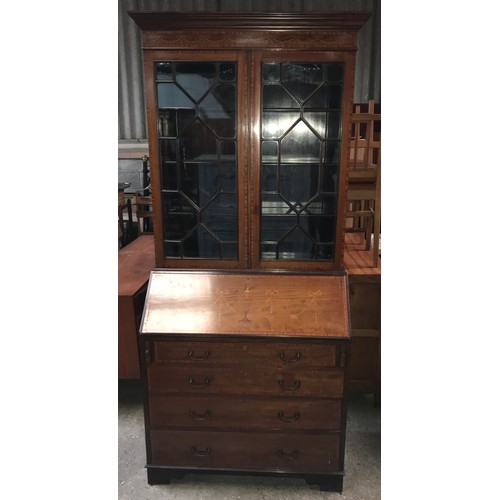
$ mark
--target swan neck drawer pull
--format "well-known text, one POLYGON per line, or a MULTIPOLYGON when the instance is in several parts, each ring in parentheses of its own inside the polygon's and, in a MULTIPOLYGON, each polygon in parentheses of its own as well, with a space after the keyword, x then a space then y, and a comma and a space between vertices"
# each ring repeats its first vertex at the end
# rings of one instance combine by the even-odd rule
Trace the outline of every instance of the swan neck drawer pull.
POLYGON ((294 381, 292 385, 286 385, 284 381, 285 380, 279 380, 278 383, 281 389, 285 391, 292 391, 297 390, 300 386, 300 381, 296 380, 294 381))
POLYGON ((188 353, 188 357, 193 360, 198 361, 207 360, 211 353, 210 351, 205 351, 202 355, 198 355, 197 357, 193 351, 189 351, 188 353))
POLYGON ((211 416, 211 411, 209 410, 207 410, 203 413, 205 414, 199 414, 194 411, 195 410, 190 410, 189 414, 193 419, 198 420, 205 420, 210 418, 211 416))
POLYGON ((298 421, 298 420, 300 417, 300 413, 298 412, 293 412, 295 413, 291 416, 287 416, 284 414, 285 413, 281 411, 278 413, 278 417, 281 421, 286 422, 291 422, 298 421))
POLYGON ((282 451, 284 450, 279 449, 277 452, 278 456, 283 459, 286 460, 295 460, 298 458, 299 452, 296 448, 292 453, 286 453, 282 451))
POLYGON ((294 363, 298 362, 301 358, 302 355, 300 351, 297 351, 294 358, 288 359, 286 359, 285 354, 284 352, 280 352, 279 355, 280 359, 285 362, 288 363, 294 363))
POLYGON ((205 382, 200 383, 196 382, 197 381, 193 378, 190 378, 189 380, 189 384, 194 388, 204 388, 208 386, 211 382, 211 381, 210 377, 206 377, 204 381, 205 382))
POLYGON ((209 456, 211 452, 211 448, 209 447, 203 450, 198 450, 196 446, 192 446, 194 447, 191 447, 191 453, 196 456, 199 457, 205 457, 209 456))

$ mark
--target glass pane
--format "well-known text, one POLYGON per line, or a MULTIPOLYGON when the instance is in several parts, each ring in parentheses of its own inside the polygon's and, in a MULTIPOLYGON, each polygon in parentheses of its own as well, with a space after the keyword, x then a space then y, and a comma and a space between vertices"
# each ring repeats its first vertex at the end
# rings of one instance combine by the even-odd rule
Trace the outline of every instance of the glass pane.
POLYGON ((224 259, 236 259, 237 257, 237 243, 221 243, 221 258, 224 259))
POLYGON ((204 220, 204 224, 217 239, 218 241, 233 242, 237 242, 237 220, 236 216, 222 213, 217 213, 207 213, 203 220, 204 220))
POLYGON ((234 194, 219 194, 205 209, 202 213, 202 222, 216 237, 222 241, 228 241, 237 242, 237 196, 234 194))
POLYGON ((166 240, 181 240, 195 228, 198 222, 198 212, 182 195, 174 193, 163 193, 163 201, 164 208, 163 212, 164 220, 164 236, 166 240))
POLYGON ((282 240, 285 236, 295 228, 297 224, 297 215, 280 216, 275 215, 271 216, 263 217, 261 223, 261 242, 272 242, 277 243, 282 240))
POLYGON ((266 260, 331 260, 334 256, 338 184, 339 152, 340 145, 343 65, 338 63, 287 63, 262 63, 262 91, 261 194, 261 259, 266 260))
POLYGON ((236 78, 236 65, 233 63, 221 63, 220 66, 220 80, 223 81, 234 81, 236 78))
POLYGON ((294 208, 298 212, 302 211, 302 207, 314 197, 318 191, 318 184, 319 164, 304 165, 281 165, 280 169, 279 184, 279 192, 285 200, 287 200, 294 208))
POLYGON ((181 169, 181 180, 180 189, 193 204, 202 209, 218 192, 217 169, 217 165, 209 163, 185 163, 181 169))
POLYGON ((157 83, 158 101, 158 108, 162 109, 171 108, 177 109, 180 108, 195 108, 195 103, 174 83, 157 83))
POLYGON ((262 164, 261 183, 261 192, 277 192, 278 187, 277 182, 277 171, 278 167, 277 164, 262 164))
POLYGON ((263 85, 262 97, 263 101, 263 105, 265 109, 280 108, 286 109, 290 108, 294 109, 299 108, 299 104, 289 93, 285 88, 280 85, 263 85))
POLYGON ((220 183, 220 192, 229 192, 236 193, 237 189, 236 164, 230 164, 222 163, 220 166, 220 170, 218 176, 220 183))
POLYGON ((176 121, 175 126, 176 135, 182 134, 187 127, 194 121, 197 115, 195 109, 179 109, 172 112, 176 121))
POLYGON ((172 111, 160 110, 158 114, 158 136, 162 137, 177 136, 177 128, 176 111, 172 111))
POLYGON ((156 79, 159 80, 173 80, 173 72, 172 63, 170 62, 157 62, 156 65, 156 79))
POLYGON ((234 141, 228 140, 225 140, 221 141, 221 160, 235 162, 236 160, 236 142, 234 141))
POLYGON ((209 62, 182 62, 176 63, 176 74, 175 79, 178 84, 193 100, 197 102, 205 95, 216 80, 216 67, 215 63, 209 62))
POLYGON ((199 111, 200 115, 211 130, 215 132, 220 137, 234 137, 235 133, 235 124, 236 92, 234 84, 219 84, 204 97, 200 103, 199 111))
POLYGON ((338 138, 340 131, 340 112, 304 112, 304 120, 309 124, 316 134, 317 134, 322 138, 338 138))
POLYGON ((280 138, 301 116, 296 112, 268 112, 264 111, 262 123, 262 132, 263 138, 269 139, 270 138, 280 138))
POLYGON ((322 193, 338 193, 338 165, 324 165, 322 173, 322 177, 321 190, 322 193))
POLYGON ((306 219, 303 219, 303 223, 301 223, 301 228, 307 233, 316 241, 319 243, 331 243, 334 241, 335 233, 335 216, 312 215, 306 219))
POLYGON ((237 76, 237 66, 235 62, 212 62, 170 61, 156 65, 158 98, 158 129, 160 161, 160 183, 162 191, 162 208, 165 258, 238 259, 238 176, 236 124, 237 102, 236 82, 237 76))
POLYGON ((280 64, 274 63, 264 63, 262 66, 262 77, 263 81, 278 81, 280 78, 280 64))
POLYGON ((304 105, 305 108, 334 109, 341 109, 342 87, 338 84, 326 84, 322 86, 308 99, 304 105))
POLYGON ((319 162, 320 156, 320 140, 302 120, 283 138, 281 145, 281 162, 319 162))
POLYGON ((164 254, 174 258, 177 257, 177 258, 181 257, 181 246, 180 242, 175 242, 165 241, 164 246, 164 254))
POLYGON ((261 210, 262 216, 273 215, 287 215, 294 214, 293 207, 290 206, 283 198, 278 195, 268 194, 261 194, 261 210))
POLYGON ((222 193, 217 195, 215 199, 206 208, 203 213, 205 217, 212 217, 213 219, 216 217, 225 217, 236 215, 237 203, 237 194, 222 193))
POLYGON ((317 260, 333 260, 335 251, 335 247, 334 243, 330 244, 319 244, 318 242, 317 249, 317 260))
POLYGON ((277 260, 278 258, 278 244, 274 243, 261 242, 260 249, 261 247, 261 258, 265 260, 277 260))
POLYGON ((164 162, 161 167, 162 189, 165 190, 178 190, 177 164, 172 162, 164 162))
POLYGON ((282 84, 289 90, 291 94, 301 102, 304 102, 316 89, 323 82, 323 69, 321 64, 282 64, 282 84))
POLYGON ((343 79, 343 64, 341 63, 328 63, 330 64, 325 64, 325 68, 326 78, 327 81, 336 81, 341 82, 343 79))
MULTIPOLYGON (((174 137, 182 133, 187 126, 192 123, 196 116, 196 112, 193 104, 193 109, 186 109, 172 108, 168 110, 163 109, 158 112, 158 137, 174 137)), ((168 100, 170 97, 164 96, 164 100, 168 100)))
POLYGON ((310 203, 307 206, 306 212, 310 215, 335 215, 337 210, 337 196, 333 195, 325 194, 318 196, 310 203))
POLYGON ((201 225, 199 225, 194 232, 189 235, 183 242, 183 256, 190 258, 196 258, 202 256, 206 258, 216 259, 220 258, 220 246, 218 241, 201 225))
POLYGON ((262 158, 263 162, 278 162, 278 142, 270 141, 263 141, 261 145, 261 150, 262 158))
POLYGON ((324 148, 324 163, 333 163, 338 164, 339 160, 340 146, 340 141, 326 141, 324 148))
POLYGON ((170 161, 176 161, 177 156, 176 151, 176 140, 171 140, 163 139, 159 141, 161 162, 170 161))
POLYGON ((217 254, 217 244, 209 233, 201 226, 197 226, 197 228, 186 237, 182 242, 182 253, 184 257, 194 258, 199 257, 202 253, 211 257, 215 254, 217 254))
POLYGON ((288 260, 311 260, 315 258, 315 243, 307 234, 298 227, 291 232, 291 233, 287 235, 279 245, 279 259, 288 260))
POLYGON ((215 160, 217 153, 217 145, 216 136, 207 127, 197 120, 183 132, 179 139, 181 161, 192 160, 215 160))

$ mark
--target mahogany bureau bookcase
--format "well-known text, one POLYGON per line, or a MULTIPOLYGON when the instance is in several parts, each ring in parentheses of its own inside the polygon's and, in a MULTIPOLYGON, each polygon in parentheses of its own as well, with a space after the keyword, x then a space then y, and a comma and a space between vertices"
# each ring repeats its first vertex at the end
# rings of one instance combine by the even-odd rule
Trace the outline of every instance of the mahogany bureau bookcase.
POLYGON ((325 490, 342 491, 346 417, 345 390, 349 361, 350 327, 347 279, 343 261, 349 138, 343 131, 350 130, 358 31, 370 16, 365 13, 191 13, 164 12, 128 12, 141 29, 154 221, 155 270, 151 272, 139 336, 141 368, 144 391, 148 482, 165 484, 189 471, 292 474, 317 482, 325 490))

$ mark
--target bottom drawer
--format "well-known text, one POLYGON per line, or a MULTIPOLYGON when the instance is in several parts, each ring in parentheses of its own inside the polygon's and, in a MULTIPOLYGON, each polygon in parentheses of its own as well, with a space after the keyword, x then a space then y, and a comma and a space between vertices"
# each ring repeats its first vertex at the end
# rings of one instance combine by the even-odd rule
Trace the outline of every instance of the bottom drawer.
POLYGON ((174 431, 154 430, 150 432, 151 465, 162 465, 174 467, 238 469, 244 470, 304 472, 332 472, 339 471, 340 433, 325 434, 237 432, 174 431))

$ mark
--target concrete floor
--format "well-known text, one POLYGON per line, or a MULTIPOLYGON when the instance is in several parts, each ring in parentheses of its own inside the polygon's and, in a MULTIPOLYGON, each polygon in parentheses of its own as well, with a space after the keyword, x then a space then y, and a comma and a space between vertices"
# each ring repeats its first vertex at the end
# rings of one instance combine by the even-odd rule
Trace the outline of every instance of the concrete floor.
POLYGON ((159 499, 186 500, 251 500, 262 499, 285 500, 323 499, 327 498, 353 500, 380 500, 381 496, 380 474, 381 470, 380 454, 381 450, 380 417, 380 409, 373 408, 373 396, 368 394, 353 394, 349 396, 349 405, 347 427, 344 488, 342 494, 319 491, 319 486, 308 486, 304 479, 230 475, 187 475, 181 480, 175 480, 169 485, 148 486, 145 466, 146 460, 145 451, 143 409, 139 382, 121 380, 119 384, 119 444, 118 495, 119 500, 155 500, 159 499))

